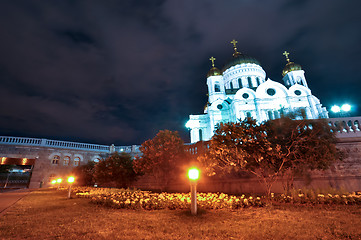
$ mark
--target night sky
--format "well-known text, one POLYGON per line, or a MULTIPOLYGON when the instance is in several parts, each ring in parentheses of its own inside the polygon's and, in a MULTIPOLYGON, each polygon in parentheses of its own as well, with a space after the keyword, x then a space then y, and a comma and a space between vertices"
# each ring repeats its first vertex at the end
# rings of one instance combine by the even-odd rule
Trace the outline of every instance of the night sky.
POLYGON ((126 145, 139 144, 154 137, 159 130, 178 130, 184 142, 189 142, 189 134, 185 124, 190 114, 201 114, 207 101, 206 75, 211 66, 209 58, 214 55, 217 68, 222 68, 232 56, 233 50, 230 40, 237 39, 239 51, 260 61, 269 78, 283 83, 281 74, 286 61, 282 53, 286 50, 290 52, 290 59, 303 67, 310 90, 328 110, 333 104, 350 103, 353 108, 352 116, 361 116, 361 0, 268 0, 207 0, 159 0, 139 1, 133 0, 111 1, 47 1, 0 1, 0 135, 8 136, 31 137, 104 144, 126 145))

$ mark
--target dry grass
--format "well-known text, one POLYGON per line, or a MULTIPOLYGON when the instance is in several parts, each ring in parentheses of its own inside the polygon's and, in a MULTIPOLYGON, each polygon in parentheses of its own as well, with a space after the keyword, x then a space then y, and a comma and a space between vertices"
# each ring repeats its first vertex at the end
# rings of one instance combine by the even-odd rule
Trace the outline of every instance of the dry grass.
POLYGON ((179 210, 157 210, 153 211, 112 209, 90 204, 88 199, 66 199, 66 192, 51 190, 44 190, 33 192, 21 200, 0 219, 0 239, 7 239, 361 239, 361 210, 359 206, 345 206, 341 205, 327 206, 320 205, 316 206, 297 206, 291 205, 271 206, 260 208, 248 208, 235 211, 221 210, 212 210, 202 211, 196 216, 191 216, 189 211, 179 210))

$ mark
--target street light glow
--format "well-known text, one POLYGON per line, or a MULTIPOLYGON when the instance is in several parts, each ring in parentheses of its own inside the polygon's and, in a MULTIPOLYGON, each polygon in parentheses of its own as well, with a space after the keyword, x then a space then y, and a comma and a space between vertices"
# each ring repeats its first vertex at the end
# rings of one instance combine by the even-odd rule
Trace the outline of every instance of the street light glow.
POLYGON ((341 108, 339 106, 335 105, 331 107, 331 111, 335 113, 337 113, 341 111, 341 108))
POLYGON ((199 178, 199 170, 196 168, 191 168, 190 170, 189 168, 188 174, 188 178, 191 180, 198 180, 199 178))
POLYGON ((52 180, 51 183, 54 184, 56 183, 56 180, 52 180))
POLYGON ((60 177, 58 180, 57 178, 57 183, 61 183, 62 181, 62 179, 60 177))
POLYGON ((72 183, 76 180, 75 179, 72 175, 71 177, 69 177, 67 181, 70 183, 72 183))
POLYGON ((345 112, 349 112, 351 109, 351 105, 347 104, 343 104, 341 107, 341 110, 345 112))

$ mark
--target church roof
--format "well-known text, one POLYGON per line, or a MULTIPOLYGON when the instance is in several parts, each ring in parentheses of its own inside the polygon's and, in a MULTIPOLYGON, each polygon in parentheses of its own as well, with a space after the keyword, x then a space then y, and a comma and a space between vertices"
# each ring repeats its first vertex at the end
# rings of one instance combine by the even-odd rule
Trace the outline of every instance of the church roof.
POLYGON ((292 71, 298 70, 302 70, 302 69, 301 65, 295 63, 290 61, 289 57, 287 56, 289 56, 289 52, 286 51, 282 54, 286 57, 287 63, 282 72, 282 75, 283 77, 288 73, 292 71))
POLYGON ((259 61, 252 57, 250 57, 237 51, 237 47, 236 44, 238 43, 237 41, 233 39, 231 42, 233 45, 234 52, 233 55, 233 59, 228 62, 223 68, 222 70, 223 72, 233 66, 241 64, 245 64, 250 63, 260 65, 259 61))
POLYGON ((217 76, 222 75, 222 73, 218 68, 214 67, 212 67, 207 74, 207 78, 211 76, 217 76))
POLYGON ((283 77, 288 73, 292 71, 298 70, 302 70, 302 69, 301 65, 297 64, 293 62, 288 62, 284 68, 282 72, 282 75, 283 77))
POLYGON ((233 66, 240 64, 244 64, 251 63, 256 64, 260 66, 260 62, 254 58, 238 52, 237 52, 233 54, 233 59, 228 62, 223 68, 222 70, 224 71, 233 66))

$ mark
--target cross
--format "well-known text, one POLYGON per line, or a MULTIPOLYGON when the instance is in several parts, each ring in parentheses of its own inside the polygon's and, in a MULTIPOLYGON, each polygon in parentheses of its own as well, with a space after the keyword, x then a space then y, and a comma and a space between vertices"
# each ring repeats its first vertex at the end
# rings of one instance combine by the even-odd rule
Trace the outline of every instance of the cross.
POLYGON ((235 48, 236 48, 236 44, 239 42, 234 39, 229 43, 232 43, 234 47, 235 48))
POLYGON ((214 61, 217 59, 212 56, 209 60, 212 61, 212 67, 214 67, 214 61))
POLYGON ((239 52, 237 50, 237 46, 235 45, 239 42, 234 39, 229 43, 232 43, 234 48, 235 53, 233 53, 234 58, 235 57, 238 56, 239 52))
POLYGON ((287 57, 289 56, 289 52, 285 51, 283 54, 285 57, 286 55, 286 59, 289 63, 290 59, 287 57))

